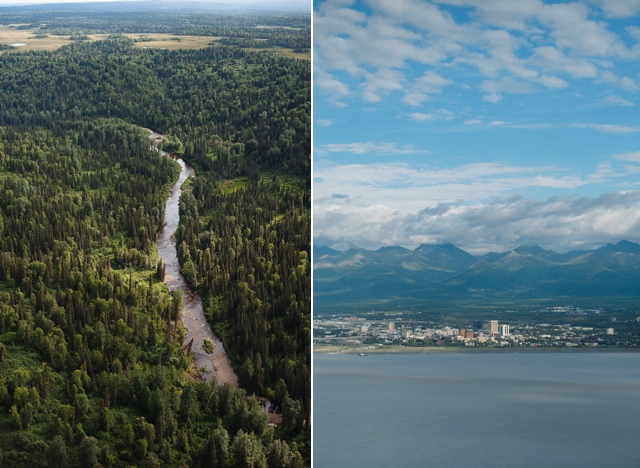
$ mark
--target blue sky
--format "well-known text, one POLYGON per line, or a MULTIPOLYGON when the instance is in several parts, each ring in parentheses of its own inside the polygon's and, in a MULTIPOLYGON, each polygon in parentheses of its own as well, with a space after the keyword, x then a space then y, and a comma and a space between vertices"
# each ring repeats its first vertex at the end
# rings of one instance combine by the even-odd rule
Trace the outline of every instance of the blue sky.
POLYGON ((596 0, 569 2, 530 0, 363 0, 332 0, 314 3, 314 243, 341 249, 355 246, 375 249, 387 244, 414 247, 422 243, 453 243, 473 253, 508 250, 523 244, 535 244, 558 251, 593 248, 622 239, 640 241, 640 0, 596 0))

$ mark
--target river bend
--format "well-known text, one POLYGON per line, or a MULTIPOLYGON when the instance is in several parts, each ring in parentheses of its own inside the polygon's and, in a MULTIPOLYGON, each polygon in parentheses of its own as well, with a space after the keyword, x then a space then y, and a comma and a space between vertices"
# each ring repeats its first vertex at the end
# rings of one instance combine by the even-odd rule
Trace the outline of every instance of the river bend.
MULTIPOLYGON (((221 383, 228 383, 238 388, 238 381, 220 339, 215 335, 206 319, 199 294, 190 287, 181 272, 177 256, 175 233, 179 225, 179 200, 181 193, 181 186, 189 176, 195 176, 194 169, 177 156, 163 151, 162 153, 176 160, 181 166, 180 176, 176 183, 171 187, 165 207, 165 220, 164 227, 160 230, 156 243, 159 259, 165 264, 165 284, 170 291, 181 290, 183 295, 182 321, 187 330, 185 346, 193 340, 191 348, 197 369, 200 370, 202 378, 206 381, 211 381, 214 377, 221 383), (204 345, 205 340, 210 341, 214 346, 213 353, 208 353, 204 345)), ((162 140, 162 135, 151 131, 150 137, 155 144, 162 140)))

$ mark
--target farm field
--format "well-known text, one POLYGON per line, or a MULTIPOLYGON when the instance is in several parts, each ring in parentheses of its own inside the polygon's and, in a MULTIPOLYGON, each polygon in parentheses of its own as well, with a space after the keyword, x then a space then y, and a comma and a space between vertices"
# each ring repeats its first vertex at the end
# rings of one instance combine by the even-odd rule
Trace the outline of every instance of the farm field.
MULTIPOLYGON (((17 29, 18 23, 9 25, 0 25, 0 44, 10 45, 15 44, 25 44, 15 47, 15 51, 46 50, 56 50, 61 47, 76 42, 68 35, 50 35, 40 38, 36 37, 39 31, 35 28, 31 29, 17 29)), ((222 36, 207 36, 181 35, 158 33, 132 33, 123 35, 135 41, 134 47, 142 49, 151 48, 172 50, 185 49, 202 49, 220 40, 222 36)), ((247 50, 272 52, 277 55, 285 56, 291 58, 305 59, 310 60, 310 52, 299 53, 283 47, 275 47, 271 48, 244 48, 247 50)), ((107 39, 109 34, 88 34, 89 41, 95 41, 107 39)))

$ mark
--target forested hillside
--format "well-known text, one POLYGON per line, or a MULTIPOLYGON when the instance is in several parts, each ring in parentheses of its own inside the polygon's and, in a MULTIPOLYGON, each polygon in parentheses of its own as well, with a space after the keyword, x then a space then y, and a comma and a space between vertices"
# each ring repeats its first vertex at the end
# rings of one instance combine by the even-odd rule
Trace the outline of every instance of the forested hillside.
POLYGON ((343 311, 348 307, 361 307, 392 298, 395 304, 433 311, 440 310, 472 310, 475 315, 483 308, 493 311, 499 306, 509 310, 524 310, 540 306, 615 307, 619 310, 635 310, 640 289, 640 245, 624 240, 593 250, 581 250, 559 253, 536 246, 522 246, 510 251, 475 256, 451 244, 424 244, 412 250, 398 246, 381 248, 375 251, 352 249, 342 252, 324 247, 314 249, 315 312, 320 315, 333 311, 343 311))
POLYGON ((78 42, 53 52, 4 53, 0 58, 0 262, 0 392, 6 411, 0 410, 1 466, 161 466, 300 466, 310 452, 309 428, 304 419, 310 407, 310 254, 310 63, 221 45, 192 51, 135 50, 130 39, 114 36, 109 40, 91 43, 78 42), (197 177, 181 203, 180 250, 184 273, 202 293, 214 329, 222 335, 246 391, 194 381, 186 372, 190 361, 178 321, 179 296, 170 296, 155 274, 158 268, 154 242, 163 218, 163 202, 177 172, 176 164, 152 151, 142 126, 166 133, 165 149, 179 153, 196 167, 197 177), (272 431, 256 400, 245 395, 255 392, 283 406, 283 425, 272 431))
POLYGON ((310 268, 308 242, 310 237, 309 192, 280 181, 276 175, 269 181, 249 179, 245 188, 229 193, 217 187, 210 177, 196 177, 192 192, 185 192, 181 199, 181 226, 177 232, 178 252, 186 278, 202 292, 206 310, 215 330, 226 343, 233 343, 231 354, 238 366, 242 387, 279 402, 276 391, 282 378, 291 395, 303 399, 304 411, 310 411, 310 379, 311 335, 309 323, 310 295, 310 268))

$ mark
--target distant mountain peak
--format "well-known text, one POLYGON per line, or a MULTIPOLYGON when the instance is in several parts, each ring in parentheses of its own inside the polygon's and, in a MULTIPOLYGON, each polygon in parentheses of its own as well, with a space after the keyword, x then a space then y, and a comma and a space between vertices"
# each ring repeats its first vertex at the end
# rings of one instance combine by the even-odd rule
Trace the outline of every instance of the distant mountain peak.
POLYGON ((640 253, 640 245, 636 243, 630 241, 624 240, 622 240, 615 244, 616 251, 620 251, 634 253, 640 253))
POLYGON ((380 247, 376 252, 381 252, 381 253, 385 252, 396 251, 407 251, 409 250, 404 247, 400 246, 382 246, 384 247, 380 247))
POLYGON ((314 246, 313 249, 313 254, 316 259, 321 257, 325 255, 333 256, 337 256, 341 254, 342 252, 331 248, 326 246, 314 246))
POLYGON ((528 246, 530 245, 522 245, 513 251, 519 254, 531 255, 535 256, 547 253, 548 251, 536 245, 528 246))
POLYGON ((622 240, 614 245, 612 244, 608 244, 597 250, 600 252, 619 252, 636 254, 640 254, 640 245, 636 243, 626 240, 622 240))
POLYGON ((444 244, 422 244, 415 249, 415 251, 431 252, 436 251, 463 251, 463 250, 450 243, 444 244))

